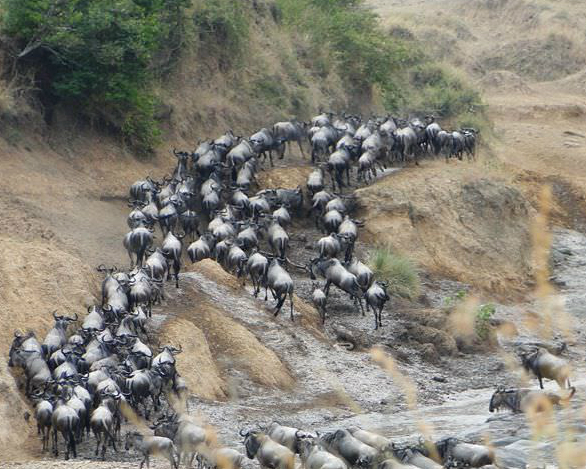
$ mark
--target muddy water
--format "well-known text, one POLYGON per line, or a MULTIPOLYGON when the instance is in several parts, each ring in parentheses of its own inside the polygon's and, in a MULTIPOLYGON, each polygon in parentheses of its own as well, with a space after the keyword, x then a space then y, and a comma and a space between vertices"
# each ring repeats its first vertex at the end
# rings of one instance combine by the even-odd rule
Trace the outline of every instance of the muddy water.
MULTIPOLYGON (((291 392, 262 390, 239 376, 241 387, 238 398, 226 403, 191 401, 190 410, 199 414, 216 428, 226 444, 242 449, 240 438, 237 434, 239 428, 267 424, 274 420, 300 427, 321 431, 356 425, 377 431, 400 444, 416 444, 421 435, 420 423, 426 424, 431 430, 434 439, 453 436, 470 441, 488 440, 494 445, 501 467, 555 467, 555 449, 570 430, 574 441, 583 441, 586 436, 582 407, 586 401, 586 379, 581 366, 576 369, 573 383, 578 389, 569 409, 557 409, 555 417, 556 434, 534 438, 524 415, 501 413, 492 416, 488 411, 488 403, 494 388, 493 383, 515 385, 515 378, 506 374, 497 355, 450 359, 436 368, 416 361, 400 365, 401 371, 415 381, 419 394, 419 407, 414 410, 407 409, 401 388, 371 360, 368 354, 343 350, 315 337, 290 322, 286 315, 273 319, 262 301, 249 297, 234 296, 229 290, 197 274, 191 273, 184 276, 189 288, 206 293, 223 305, 226 312, 246 325, 266 345, 275 350, 291 369, 298 383, 291 392), (472 368, 473 373, 486 373, 485 385, 466 390, 463 382, 457 382, 458 392, 451 392, 452 386, 435 383, 429 376, 441 374, 443 369, 456 370, 463 365, 472 368), (485 368, 487 360, 494 366, 485 368)), ((552 253, 554 269, 552 279, 558 284, 561 295, 578 331, 582 330, 586 316, 582 308, 586 294, 586 237, 579 233, 566 230, 557 230, 552 253)), ((524 330, 518 312, 537 308, 533 303, 516 307, 499 307, 499 315, 519 323, 522 334, 516 341, 536 340, 524 330)), ((583 361, 584 352, 579 335, 571 350, 570 359, 583 361)), ((556 391, 557 384, 546 382, 546 389, 556 391)), ((447 376, 449 383, 459 378, 447 376)), ((507 349, 513 342, 502 342, 507 349)))

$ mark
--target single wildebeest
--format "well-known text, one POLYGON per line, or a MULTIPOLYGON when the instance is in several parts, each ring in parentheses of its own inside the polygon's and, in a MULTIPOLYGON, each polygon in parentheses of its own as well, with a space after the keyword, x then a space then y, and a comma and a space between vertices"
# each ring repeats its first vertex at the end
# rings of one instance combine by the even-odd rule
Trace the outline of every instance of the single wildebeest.
MULTIPOLYGON (((179 288, 178 282, 178 278, 181 266, 181 262, 182 244, 181 240, 185 235, 184 233, 180 235, 170 231, 163 240, 162 249, 163 254, 172 267, 175 279, 176 288, 179 288)), ((168 276, 167 280, 169 280, 171 268, 168 268, 168 276)))
POLYGON ((142 267, 143 262, 147 249, 150 248, 153 242, 153 234, 149 229, 143 226, 139 226, 124 236, 123 244, 127 251, 132 269, 135 265, 133 254, 136 256, 136 266, 140 268, 142 267))
POLYGON ((320 238, 317 243, 317 247, 320 259, 326 259, 336 257, 341 250, 341 246, 340 237, 337 233, 330 233, 330 235, 320 238))
POLYGON ((286 122, 279 122, 273 125, 273 137, 282 139, 289 147, 289 152, 291 152, 291 146, 292 142, 297 142, 302 155, 305 156, 301 142, 304 138, 306 134, 306 124, 296 121, 290 121, 286 122))
POLYGON ((375 280, 365 293, 365 297, 367 308, 372 308, 375 319, 375 330, 382 326, 382 311, 385 305, 390 299, 386 289, 388 284, 375 280))
POLYGON ((65 344, 67 340, 66 333, 67 329, 71 322, 77 321, 78 317, 77 313, 75 313, 75 317, 58 316, 53 311, 53 315, 55 322, 53 328, 49 330, 42 345, 43 356, 48 359, 51 355, 65 344))
POLYGON ((444 463, 459 463, 469 467, 480 467, 493 464, 495 459, 494 450, 485 446, 472 444, 460 441, 456 438, 446 438, 435 443, 438 454, 444 463))
POLYGON ((212 252, 215 245, 215 239, 211 233, 204 233, 198 240, 194 242, 188 247, 187 252, 190 259, 192 263, 198 262, 204 259, 210 258, 212 252))
POLYGON ((217 448, 202 450, 201 455, 204 460, 205 466, 210 469, 240 469, 244 463, 244 456, 238 451, 231 448, 224 447, 222 448, 217 448))
POLYGON ((254 290, 254 296, 256 297, 258 294, 262 285, 263 280, 265 279, 268 271, 269 262, 267 258, 263 255, 258 252, 255 252, 249 256, 247 263, 246 269, 251 278, 253 284, 254 290))
POLYGON ((178 463, 175 459, 177 452, 173 441, 166 437, 154 436, 144 436, 137 432, 128 432, 126 436, 125 449, 128 450, 133 446, 143 456, 143 460, 140 462, 139 469, 141 469, 146 461, 147 469, 150 467, 150 455, 159 455, 169 460, 172 469, 178 469, 178 463))
POLYGON ((325 188, 324 173, 323 168, 320 166, 309 174, 306 185, 309 193, 312 197, 316 193, 323 190, 325 188))
POLYGON ((303 464, 303 467, 307 469, 347 469, 348 467, 344 460, 332 454, 319 445, 315 444, 310 439, 305 439, 299 443, 300 449, 300 458, 303 464))
POLYGON ((570 379, 570 366, 567 361, 548 352, 547 350, 539 348, 533 351, 520 353, 520 357, 524 368, 535 375, 539 381, 540 389, 544 389, 542 379, 544 378, 556 381, 561 388, 571 388, 570 379))
POLYGON ((355 466, 370 467, 376 461, 379 456, 379 451, 357 439, 349 431, 340 429, 334 432, 324 434, 319 439, 320 444, 323 444, 328 451, 343 458, 350 466, 355 466))
POLYGON ((42 451, 46 451, 48 449, 52 423, 53 404, 47 399, 44 396, 40 391, 30 397, 35 401, 36 401, 34 415, 37 422, 37 432, 42 435, 42 451))
POLYGON ((61 397, 56 401, 52 415, 53 445, 53 452, 55 456, 58 456, 58 433, 61 433, 66 443, 66 449, 65 460, 69 459, 70 452, 73 452, 73 457, 77 457, 75 435, 80 424, 80 420, 76 410, 68 405, 63 397, 61 397))
POLYGON ((346 149, 342 148, 331 154, 327 163, 327 168, 330 175, 333 190, 336 191, 336 183, 340 192, 345 185, 343 182, 343 176, 346 172, 347 185, 350 186, 351 155, 346 149))
POLYGON ((312 295, 312 301, 319 313, 323 324, 325 324, 326 314, 327 297, 326 296, 322 289, 317 287, 315 282, 314 285, 314 289, 312 295))
POLYGON ((300 440, 305 434, 297 428, 282 425, 277 422, 272 422, 267 431, 268 436, 274 441, 288 448, 295 453, 299 453, 299 448, 298 444, 300 440))
POLYGON ((247 457, 252 460, 256 457, 262 468, 279 469, 294 469, 295 454, 288 448, 272 440, 268 435, 255 431, 251 431, 245 432, 241 430, 240 436, 245 437, 244 444, 246 448, 247 457))
POLYGON ((514 413, 525 412, 530 409, 537 410, 549 406, 558 405, 565 401, 568 401, 575 394, 575 387, 570 388, 569 396, 564 397, 552 392, 546 392, 542 390, 520 389, 506 389, 500 386, 492 395, 489 406, 489 412, 498 411, 504 409, 512 411, 514 413))
POLYGON ((463 134, 457 131, 455 131, 450 134, 451 149, 450 147, 450 157, 456 156, 460 161, 462 160, 463 152, 465 147, 465 143, 463 134))
POLYGON ((274 298, 278 300, 275 311, 274 316, 277 316, 281 309, 287 296, 289 296, 290 304, 290 318, 292 322, 294 320, 293 311, 293 293, 294 287, 292 278, 289 274, 281 265, 279 260, 275 258, 270 262, 268 269, 265 282, 265 301, 268 296, 268 289, 270 289, 274 298))
POLYGON ((437 122, 432 122, 426 126, 425 132, 428 148, 432 148, 435 155, 439 154, 440 150, 441 150, 440 143, 438 140, 438 135, 442 130, 440 126, 437 122))
POLYGON ((362 429, 358 427, 348 427, 347 429, 355 438, 372 447, 382 452, 386 452, 387 451, 391 452, 393 448, 392 442, 388 439, 376 433, 370 432, 362 429))

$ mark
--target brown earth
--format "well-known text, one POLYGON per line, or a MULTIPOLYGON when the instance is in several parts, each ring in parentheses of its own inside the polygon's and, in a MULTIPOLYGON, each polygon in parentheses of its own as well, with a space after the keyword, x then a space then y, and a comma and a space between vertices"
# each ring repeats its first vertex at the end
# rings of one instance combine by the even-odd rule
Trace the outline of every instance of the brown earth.
POLYGON ((373 243, 389 244, 415 260, 421 266, 437 275, 456 279, 483 289, 508 294, 526 289, 530 273, 530 244, 529 227, 532 210, 519 190, 503 179, 496 178, 476 164, 463 162, 446 164, 441 161, 424 165, 424 169, 417 167, 398 172, 373 185, 357 191, 369 239, 373 243))

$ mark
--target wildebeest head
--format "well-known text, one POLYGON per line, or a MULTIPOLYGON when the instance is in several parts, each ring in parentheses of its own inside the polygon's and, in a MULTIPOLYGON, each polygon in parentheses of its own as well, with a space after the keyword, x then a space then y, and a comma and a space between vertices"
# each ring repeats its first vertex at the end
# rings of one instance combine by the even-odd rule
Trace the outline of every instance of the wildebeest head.
POLYGON ((250 431, 245 432, 241 429, 240 435, 245 437, 244 444, 246 448, 247 457, 250 459, 254 459, 262 443, 260 438, 262 434, 257 431, 248 430, 250 431))
POLYGON ((517 402, 518 392, 515 390, 506 390, 503 386, 499 386, 493 394, 490 401, 489 406, 489 411, 491 413, 504 407, 512 410, 517 412, 517 402))
POLYGON ((536 371, 537 367, 537 361, 540 353, 538 349, 528 351, 524 351, 519 354, 522 364, 523 368, 528 371, 532 372, 536 371))

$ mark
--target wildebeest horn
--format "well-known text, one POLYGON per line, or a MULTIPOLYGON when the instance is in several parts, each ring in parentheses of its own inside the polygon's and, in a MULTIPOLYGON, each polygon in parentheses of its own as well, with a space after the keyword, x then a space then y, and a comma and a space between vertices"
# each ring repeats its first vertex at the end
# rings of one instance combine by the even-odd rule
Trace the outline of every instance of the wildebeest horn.
POLYGON ((18 332, 20 331, 16 330, 14 332, 14 337, 17 338, 23 337, 22 336, 22 334, 18 332))
POLYGON ((96 267, 96 270, 100 272, 102 272, 106 270, 106 268, 104 264, 100 264, 100 265, 96 267))
POLYGON ((57 310, 53 310, 55 311, 52 311, 53 316, 55 320, 61 319, 64 316, 59 316, 55 314, 57 310))
POLYGON ((243 429, 242 428, 239 432, 239 435, 242 437, 248 436, 250 432, 251 431, 246 431, 243 429))

